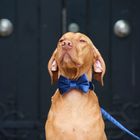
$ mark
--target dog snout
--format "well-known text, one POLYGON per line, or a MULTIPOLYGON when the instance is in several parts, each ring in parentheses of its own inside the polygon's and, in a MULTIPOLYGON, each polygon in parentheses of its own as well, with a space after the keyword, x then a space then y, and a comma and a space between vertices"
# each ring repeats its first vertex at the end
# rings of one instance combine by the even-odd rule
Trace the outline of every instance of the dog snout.
POLYGON ((68 40, 66 40, 62 42, 62 48, 66 50, 70 50, 73 46, 72 42, 68 40))

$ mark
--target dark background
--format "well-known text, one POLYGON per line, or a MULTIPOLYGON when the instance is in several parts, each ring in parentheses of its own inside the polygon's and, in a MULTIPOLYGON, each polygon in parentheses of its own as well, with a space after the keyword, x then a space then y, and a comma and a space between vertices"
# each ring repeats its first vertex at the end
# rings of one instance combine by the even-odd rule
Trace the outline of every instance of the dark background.
MULTIPOLYGON (((56 86, 51 86, 50 79, 47 69, 47 64, 50 57, 56 46, 57 41, 61 35, 65 32, 78 29, 75 28, 71 28, 73 22, 76 24, 80 31, 88 35, 92 40, 101 53, 106 63, 107 69, 105 80, 105 84, 104 88, 95 82, 96 92, 99 98, 100 104, 104 108, 128 128, 140 136, 140 73, 139 75, 140 67, 140 1, 138 0, 58 0, 0 0, 0 19, 9 19, 13 25, 14 29, 10 36, 4 36, 0 35, 0 140, 45 140, 44 135, 44 126, 50 105, 50 101, 51 97, 54 93, 56 86), (130 26, 131 32, 127 37, 120 37, 115 35, 113 29, 116 22, 121 19, 126 20, 130 26)), ((129 140, 133 139, 110 123, 106 121, 106 131, 109 140, 129 140)))

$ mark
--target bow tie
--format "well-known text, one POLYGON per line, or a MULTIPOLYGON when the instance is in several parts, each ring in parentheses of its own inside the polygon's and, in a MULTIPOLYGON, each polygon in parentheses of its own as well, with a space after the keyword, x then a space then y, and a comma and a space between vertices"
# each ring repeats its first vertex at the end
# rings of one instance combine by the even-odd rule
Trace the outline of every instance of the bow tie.
POLYGON ((67 92, 72 89, 78 89, 85 93, 87 93, 89 89, 93 90, 94 88, 92 82, 89 82, 85 74, 84 74, 76 80, 71 80, 63 76, 60 76, 59 80, 58 81, 58 87, 61 94, 63 94, 67 92))

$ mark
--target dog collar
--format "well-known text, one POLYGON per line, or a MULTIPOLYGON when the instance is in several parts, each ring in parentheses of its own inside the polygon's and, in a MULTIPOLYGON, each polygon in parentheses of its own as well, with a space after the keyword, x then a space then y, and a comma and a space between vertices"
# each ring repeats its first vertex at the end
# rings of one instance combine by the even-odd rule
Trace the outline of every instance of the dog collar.
POLYGON ((61 75, 59 78, 58 83, 58 87, 61 94, 62 94, 66 93, 72 89, 76 89, 80 90, 85 93, 87 93, 89 89, 92 90, 94 90, 94 86, 92 82, 88 81, 86 74, 84 74, 81 76, 76 80, 71 80, 61 75))

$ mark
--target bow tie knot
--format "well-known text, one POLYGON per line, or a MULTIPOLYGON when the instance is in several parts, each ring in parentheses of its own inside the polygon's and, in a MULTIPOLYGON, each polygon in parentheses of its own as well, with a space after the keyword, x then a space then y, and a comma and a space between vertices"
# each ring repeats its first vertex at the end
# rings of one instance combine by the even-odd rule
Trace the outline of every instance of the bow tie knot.
POLYGON ((85 93, 87 93, 89 89, 93 90, 93 87, 92 82, 89 82, 85 74, 83 75, 76 80, 71 80, 63 76, 60 76, 59 80, 58 81, 58 87, 60 91, 61 94, 63 94, 67 92, 72 89, 78 89, 84 92, 85 93))

